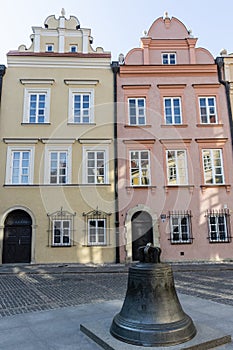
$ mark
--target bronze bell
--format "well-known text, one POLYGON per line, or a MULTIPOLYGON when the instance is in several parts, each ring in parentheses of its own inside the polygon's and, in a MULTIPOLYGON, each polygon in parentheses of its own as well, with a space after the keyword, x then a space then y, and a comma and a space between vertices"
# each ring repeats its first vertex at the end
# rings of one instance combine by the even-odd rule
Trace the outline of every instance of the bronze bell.
POLYGON ((145 346, 171 346, 188 341, 194 337, 196 333, 196 329, 191 319, 183 310, 181 306, 175 289, 173 275, 171 266, 160 262, 161 249, 157 247, 153 247, 150 243, 143 247, 139 247, 140 262, 129 268, 128 283, 128 287, 123 305, 121 311, 114 318, 110 330, 111 334, 116 338, 120 340, 131 344, 145 346))

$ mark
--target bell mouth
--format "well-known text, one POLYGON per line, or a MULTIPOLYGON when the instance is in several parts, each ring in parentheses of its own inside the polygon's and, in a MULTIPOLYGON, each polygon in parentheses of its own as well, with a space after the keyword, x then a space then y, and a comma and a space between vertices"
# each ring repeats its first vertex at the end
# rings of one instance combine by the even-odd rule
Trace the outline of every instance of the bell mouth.
POLYGON ((133 345, 150 347, 155 346, 171 346, 183 343, 188 341, 192 339, 197 333, 196 328, 192 320, 186 313, 183 319, 173 323, 163 324, 147 324, 136 322, 122 318, 119 312, 114 318, 110 330, 111 335, 119 340, 133 345))

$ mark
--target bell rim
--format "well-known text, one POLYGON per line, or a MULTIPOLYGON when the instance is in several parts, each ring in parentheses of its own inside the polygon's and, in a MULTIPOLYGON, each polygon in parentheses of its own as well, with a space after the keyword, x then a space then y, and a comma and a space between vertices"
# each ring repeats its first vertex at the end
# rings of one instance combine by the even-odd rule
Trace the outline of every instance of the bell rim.
POLYGON ((138 324, 134 322, 126 321, 118 314, 114 317, 110 330, 111 335, 117 339, 126 343, 140 346, 170 346, 180 344, 188 341, 194 338, 197 333, 195 325, 190 317, 186 313, 183 319, 175 322, 164 324, 152 324, 148 325, 142 324, 138 324), (123 330, 128 333, 130 337, 123 336, 123 335, 118 333, 116 329, 123 330), (149 337, 154 339, 149 342, 145 340, 149 337), (121 318, 121 323, 118 323, 119 318, 121 318), (185 337, 184 333, 188 333, 185 337), (177 338, 174 341, 174 336, 177 338), (141 339, 135 339, 139 337, 141 339))

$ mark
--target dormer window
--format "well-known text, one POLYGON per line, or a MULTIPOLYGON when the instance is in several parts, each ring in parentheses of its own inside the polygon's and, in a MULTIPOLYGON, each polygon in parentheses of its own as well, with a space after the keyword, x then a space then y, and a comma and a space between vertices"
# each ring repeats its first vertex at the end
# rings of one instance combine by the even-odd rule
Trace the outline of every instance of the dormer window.
POLYGON ((74 53, 78 51, 78 49, 77 45, 71 45, 70 48, 70 52, 74 53))
POLYGON ((162 53, 162 64, 167 65, 172 65, 176 64, 176 53, 162 53))
POLYGON ((52 44, 46 44, 46 52, 54 52, 54 45, 52 44))

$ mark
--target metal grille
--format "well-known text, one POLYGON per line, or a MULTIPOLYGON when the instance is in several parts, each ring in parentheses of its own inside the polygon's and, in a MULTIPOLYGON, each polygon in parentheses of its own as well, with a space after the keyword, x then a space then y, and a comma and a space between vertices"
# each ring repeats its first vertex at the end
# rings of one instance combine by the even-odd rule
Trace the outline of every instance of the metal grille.
POLYGON ((47 215, 49 219, 48 240, 48 246, 65 247, 74 245, 74 219, 73 219, 76 214, 77 213, 71 213, 67 211, 63 210, 62 206, 60 210, 53 213, 47 215))

